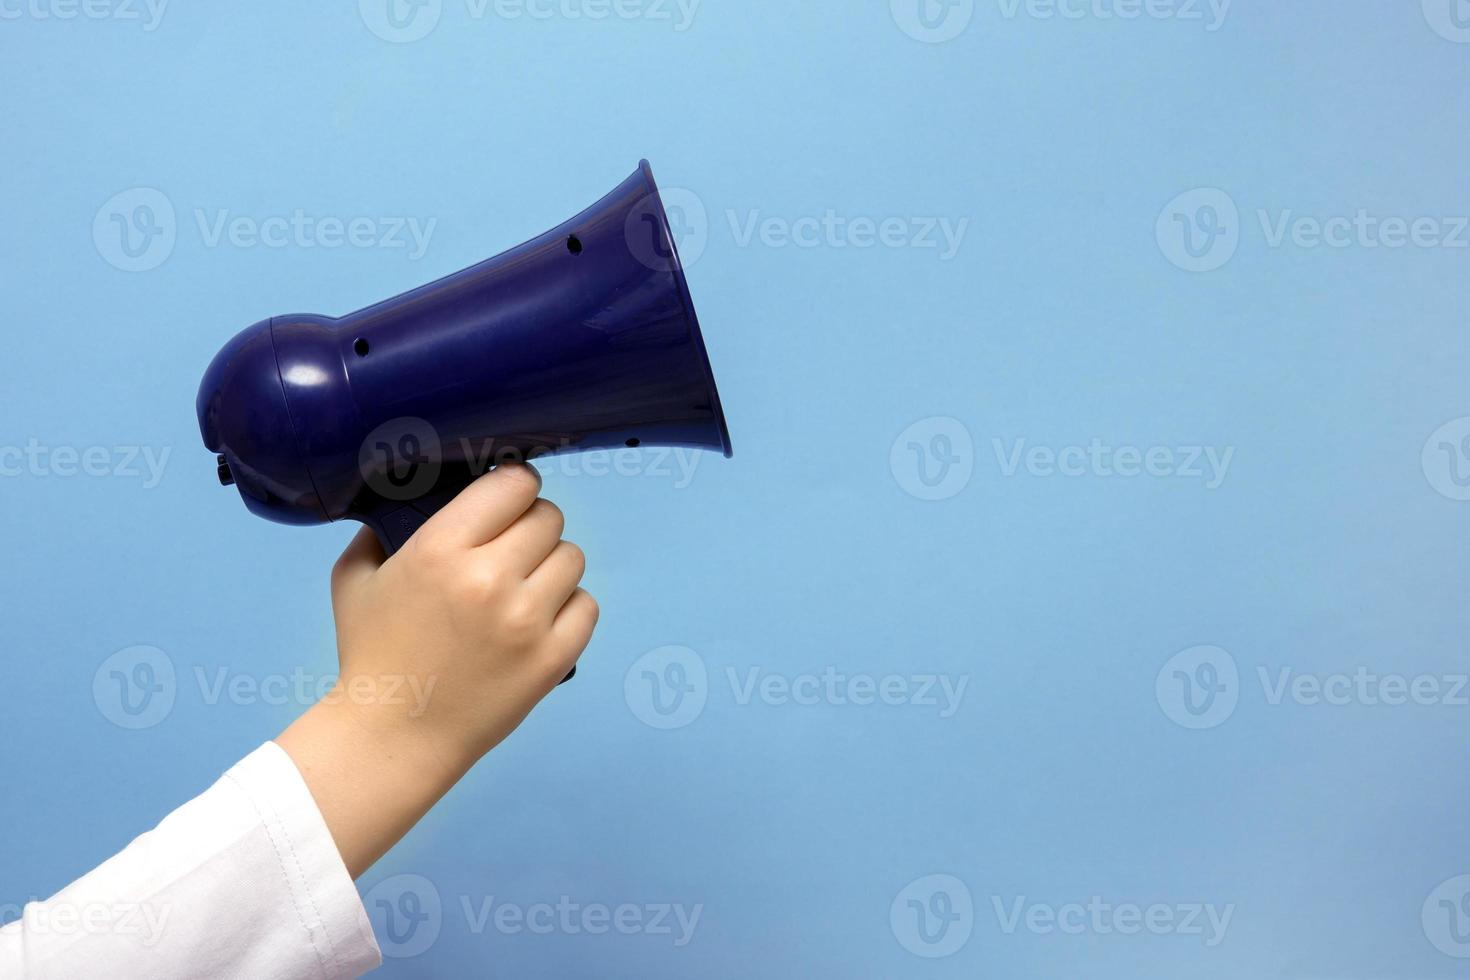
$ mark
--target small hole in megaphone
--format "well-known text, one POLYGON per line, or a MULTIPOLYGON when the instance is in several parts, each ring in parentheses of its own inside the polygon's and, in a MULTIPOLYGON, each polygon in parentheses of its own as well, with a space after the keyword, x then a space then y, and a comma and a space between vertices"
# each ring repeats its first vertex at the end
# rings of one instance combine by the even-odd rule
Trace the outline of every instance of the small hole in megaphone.
POLYGON ((363 357, 367 356, 370 350, 369 342, 364 338, 358 338, 355 342, 353 346, 354 351, 359 357, 363 357))
POLYGON ((574 255, 580 255, 583 251, 583 245, 579 237, 575 235, 570 235, 566 242, 568 251, 574 255))

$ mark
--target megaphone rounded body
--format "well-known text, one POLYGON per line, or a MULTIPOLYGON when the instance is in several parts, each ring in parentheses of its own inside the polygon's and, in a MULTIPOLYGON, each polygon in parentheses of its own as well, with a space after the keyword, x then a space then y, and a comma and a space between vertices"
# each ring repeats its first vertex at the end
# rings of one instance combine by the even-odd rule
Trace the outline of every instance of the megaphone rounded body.
POLYGON ((560 452, 642 445, 685 446, 731 453, 730 439, 689 290, 651 170, 646 163, 598 203, 558 227, 492 259, 347 316, 289 315, 263 320, 239 334, 216 356, 201 385, 197 407, 205 444, 220 456, 221 480, 235 483, 250 510, 279 522, 305 524, 352 518, 373 525, 391 552, 472 478, 496 463, 560 452))

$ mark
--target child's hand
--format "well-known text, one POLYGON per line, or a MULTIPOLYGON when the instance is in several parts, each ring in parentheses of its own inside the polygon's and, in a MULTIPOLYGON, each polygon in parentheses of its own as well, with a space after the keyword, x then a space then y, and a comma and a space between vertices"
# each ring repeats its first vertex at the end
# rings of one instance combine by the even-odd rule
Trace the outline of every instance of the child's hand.
POLYGON ((368 867, 485 753, 503 740, 568 673, 587 644, 599 615, 595 600, 577 586, 585 569, 581 549, 561 539, 564 518, 555 506, 537 498, 541 478, 529 467, 509 464, 480 478, 425 524, 390 561, 370 531, 362 531, 339 560, 332 581, 342 676, 335 690, 277 739, 301 768, 354 877, 368 867), (407 808, 386 800, 416 800, 407 808))
POLYGON ((386 564, 375 536, 364 528, 333 570, 333 596, 345 698, 374 728, 404 728, 415 737, 432 741, 449 764, 471 764, 505 738, 537 703, 566 676, 589 641, 599 611, 593 598, 577 587, 586 566, 579 547, 561 539, 564 520, 557 506, 537 497, 541 479, 531 467, 502 466, 474 483, 438 513, 386 564), (406 677, 407 703, 380 705, 351 696, 353 682, 368 692, 381 678, 406 677))

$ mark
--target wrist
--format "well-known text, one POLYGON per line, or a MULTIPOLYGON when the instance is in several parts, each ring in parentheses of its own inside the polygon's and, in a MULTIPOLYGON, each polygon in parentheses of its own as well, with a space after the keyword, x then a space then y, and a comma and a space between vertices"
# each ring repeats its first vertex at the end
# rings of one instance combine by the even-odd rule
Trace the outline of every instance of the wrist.
POLYGON ((475 760, 443 738, 435 737, 423 721, 385 704, 355 702, 347 691, 334 689, 275 739, 298 767, 352 877, 357 878, 408 831, 469 769, 475 760))
POLYGON ((307 711, 319 714, 322 727, 331 729, 334 738, 350 741, 361 756, 391 770, 403 769, 405 780, 415 773, 427 780, 447 783, 446 789, 464 775, 478 759, 441 731, 434 718, 422 708, 381 697, 364 696, 373 689, 359 674, 349 678, 345 674, 320 702, 307 711))

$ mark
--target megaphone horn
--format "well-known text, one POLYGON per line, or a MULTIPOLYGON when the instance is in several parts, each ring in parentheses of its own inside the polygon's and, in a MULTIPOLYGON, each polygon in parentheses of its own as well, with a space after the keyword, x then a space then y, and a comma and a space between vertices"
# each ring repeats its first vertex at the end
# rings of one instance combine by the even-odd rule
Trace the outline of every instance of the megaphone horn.
POLYGON ((701 448, 731 454, 730 438, 683 268, 650 166, 645 159, 633 174, 591 207, 551 231, 484 262, 346 316, 286 315, 258 322, 231 339, 208 366, 196 407, 205 445, 215 453, 221 482, 235 485, 249 510, 277 522, 308 525, 353 518, 372 527, 391 555, 431 516, 490 464, 554 453, 644 445, 701 448))

